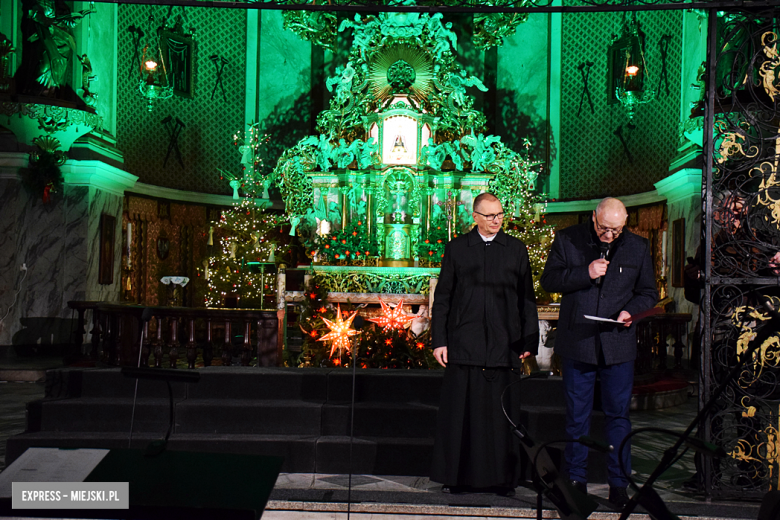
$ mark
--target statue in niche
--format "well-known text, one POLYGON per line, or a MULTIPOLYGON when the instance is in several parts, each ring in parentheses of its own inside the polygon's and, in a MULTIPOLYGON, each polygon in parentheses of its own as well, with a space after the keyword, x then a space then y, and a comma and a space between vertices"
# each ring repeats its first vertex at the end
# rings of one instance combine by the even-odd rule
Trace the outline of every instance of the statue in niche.
POLYGON ((22 4, 24 15, 22 21, 22 61, 15 75, 15 81, 18 93, 58 98, 79 103, 79 98, 69 84, 71 59, 76 47, 72 29, 86 16, 94 12, 94 9, 71 12, 66 3, 61 0, 23 0, 22 4))
POLYGON ((319 197, 317 205, 313 208, 308 208, 304 218, 306 225, 310 229, 316 229, 318 234, 322 234, 320 232, 322 228, 322 222, 326 222, 327 218, 327 212, 325 204, 325 196, 319 197))
POLYGON ((435 203, 432 207, 431 223, 432 222, 436 222, 444 219, 444 213, 442 207, 438 204, 440 203, 435 203))
POLYGON ((366 217, 367 209, 367 204, 366 200, 362 199, 358 202, 356 209, 356 213, 357 217, 360 221, 364 221, 366 217))
POLYGON ((360 184, 352 184, 352 187, 346 191, 347 200, 349 204, 351 209, 355 209, 363 188, 360 184))

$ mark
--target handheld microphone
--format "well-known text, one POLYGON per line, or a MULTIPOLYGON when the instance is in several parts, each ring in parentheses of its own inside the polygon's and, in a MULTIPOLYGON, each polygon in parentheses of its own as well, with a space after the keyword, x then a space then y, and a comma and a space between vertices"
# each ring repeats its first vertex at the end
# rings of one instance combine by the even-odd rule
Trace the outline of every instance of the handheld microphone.
MULTIPOLYGON (((609 251, 610 244, 608 243, 601 242, 599 248, 600 246, 600 255, 599 259, 606 259, 607 256, 609 251)), ((603 277, 598 277, 595 281, 595 285, 600 285, 603 277)))

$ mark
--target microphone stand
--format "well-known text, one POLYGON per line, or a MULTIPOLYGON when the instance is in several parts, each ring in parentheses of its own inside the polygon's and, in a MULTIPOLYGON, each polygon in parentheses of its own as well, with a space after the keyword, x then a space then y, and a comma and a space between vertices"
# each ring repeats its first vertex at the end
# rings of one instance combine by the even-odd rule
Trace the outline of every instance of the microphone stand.
MULTIPOLYGON (((355 403, 356 381, 356 350, 357 346, 355 340, 353 340, 352 349, 352 388, 351 395, 350 418, 350 436, 349 459, 348 493, 347 502, 347 520, 350 520, 351 508, 351 487, 352 479, 353 457, 354 425, 354 411, 355 403)), ((360 331, 364 324, 364 318, 358 314, 353 321, 354 329, 360 331)))
POLYGON ((766 297, 758 294, 758 299, 769 311, 772 318, 765 324, 748 345, 747 349, 737 363, 728 373, 721 384, 717 387, 712 395, 686 429, 672 446, 665 451, 658 465, 643 485, 624 507, 620 520, 627 520, 638 504, 645 502, 643 498, 647 495, 663 502, 652 488, 653 483, 665 472, 677 456, 679 449, 691 435, 694 429, 704 418, 714 406, 717 400, 731 383, 737 378, 743 367, 765 340, 780 329, 780 315, 772 306, 766 297))
POLYGON ((532 467, 535 474, 535 481, 537 492, 537 520, 542 520, 542 496, 546 497, 555 507, 561 520, 586 520, 592 512, 598 508, 598 504, 588 495, 583 493, 572 486, 558 470, 546 447, 555 443, 576 442, 603 451, 610 451, 609 447, 601 448, 599 443, 585 437, 576 440, 560 439, 550 441, 543 443, 537 447, 527 434, 522 441, 527 453, 532 459, 532 467), (540 472, 540 461, 542 467, 540 472))
MULTIPOLYGON (((522 376, 505 387, 501 396, 501 406, 507 420, 512 427, 512 433, 521 440, 521 445, 531 462, 534 475, 534 482, 537 493, 537 520, 542 520, 542 514, 543 496, 547 497, 557 510, 561 520, 585 520, 599 505, 588 496, 584 495, 573 487, 561 474, 550 456, 547 446, 553 443, 566 441, 555 440, 544 443, 538 446, 534 442, 523 425, 514 423, 509 416, 504 405, 504 397, 509 387, 530 378, 547 378, 549 374, 542 372, 536 372, 526 376, 522 376)), ((601 449, 600 444, 587 437, 572 442, 579 442, 594 448, 601 449)))
MULTIPOLYGON (((145 326, 153 316, 153 311, 151 307, 145 307, 142 312, 140 319, 140 323, 141 327, 140 331, 139 352, 137 364, 137 368, 141 369, 141 361, 142 355, 145 326)), ((134 426, 134 417, 136 408, 138 385, 138 380, 136 378, 131 416, 131 422, 128 443, 128 450, 131 446, 134 426)))

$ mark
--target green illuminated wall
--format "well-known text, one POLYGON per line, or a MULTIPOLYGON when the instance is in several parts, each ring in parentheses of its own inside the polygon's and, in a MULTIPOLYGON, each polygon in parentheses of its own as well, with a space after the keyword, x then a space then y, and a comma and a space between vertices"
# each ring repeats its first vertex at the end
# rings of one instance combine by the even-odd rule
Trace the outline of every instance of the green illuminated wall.
POLYGON ((560 199, 590 199, 609 195, 616 196, 652 191, 654 183, 667 176, 669 165, 677 150, 680 106, 680 78, 682 11, 656 11, 640 13, 639 18, 647 37, 647 66, 652 75, 654 88, 658 84, 661 66, 658 43, 664 33, 672 36, 667 59, 669 94, 663 89, 650 104, 640 107, 635 118, 636 129, 630 133, 625 126, 628 121, 625 111, 619 104, 607 105, 607 48, 612 34, 618 32, 622 14, 612 13, 564 14, 563 19, 562 43, 561 132, 560 154, 561 160, 560 199), (578 66, 585 61, 595 62, 588 81, 594 105, 594 114, 584 102, 581 114, 577 115, 583 84, 578 66), (620 141, 614 133, 621 125, 633 163, 625 155, 620 141))
MULTIPOLYGON (((649 69, 656 87, 662 70, 658 42, 665 33, 672 37, 667 60, 669 95, 663 89, 656 101, 639 109, 634 132, 626 129, 627 117, 621 105, 606 105, 607 47, 613 34, 619 30, 620 14, 532 14, 501 47, 479 52, 470 41, 471 21, 467 15, 448 16, 459 34, 458 56, 468 71, 481 77, 490 90, 486 95, 472 88, 477 107, 487 113, 489 132, 501 135, 503 141, 520 152, 525 136, 532 141, 531 156, 544 164, 548 174, 539 179, 543 190, 563 200, 638 193, 653 190, 653 183, 665 177, 676 151, 681 108, 682 12, 647 12, 639 15, 647 36, 649 69), (577 115, 583 84, 578 65, 586 60, 595 62, 588 80, 595 113, 585 104, 577 115), (614 131, 621 126, 634 162, 630 164, 614 131)), ((148 30, 150 13, 158 20, 168 9, 120 4, 118 11, 117 139, 128 170, 145 183, 192 191, 229 194, 229 186, 218 178, 217 169, 239 169, 239 156, 230 138, 249 121, 260 121, 271 138, 264 159, 269 170, 282 152, 303 137, 315 133, 314 123, 317 113, 328 106, 325 81, 342 61, 350 41, 341 37, 334 53, 302 40, 282 26, 282 12, 273 10, 257 11, 187 7, 187 24, 195 27, 197 44, 196 98, 163 100, 150 115, 136 90, 136 74, 131 68, 132 47, 127 28, 134 23, 148 30), (172 154, 163 168, 169 138, 161 120, 167 116, 178 117, 185 125, 178 142, 184 156, 183 169, 172 154), (220 91, 210 100, 216 78, 215 67, 208 57, 215 54, 229 59, 224 78, 228 99, 223 101, 220 91)))
MULTIPOLYGON (((232 144, 232 134, 244 128, 246 55, 247 42, 246 11, 237 9, 186 8, 186 26, 196 29, 197 52, 194 99, 175 97, 159 102, 153 112, 147 112, 145 103, 138 93, 138 76, 132 62, 133 54, 132 41, 127 29, 131 25, 139 26, 149 35, 152 26, 148 21, 150 14, 154 15, 158 25, 167 8, 124 4, 119 6, 118 29, 119 36, 118 55, 118 68, 117 145, 123 152, 127 169, 140 178, 140 182, 184 190, 212 193, 228 194, 230 190, 218 177, 217 168, 238 170, 240 155, 232 144), (184 167, 180 166, 173 151, 163 167, 169 141, 166 129, 161 122, 167 116, 180 119, 185 125, 179 138, 179 146, 183 156, 184 167), (210 99, 216 80, 216 67, 208 57, 217 55, 228 59, 223 78, 227 96, 226 102, 219 91, 210 99)), ((179 7, 173 14, 179 14, 179 7)))

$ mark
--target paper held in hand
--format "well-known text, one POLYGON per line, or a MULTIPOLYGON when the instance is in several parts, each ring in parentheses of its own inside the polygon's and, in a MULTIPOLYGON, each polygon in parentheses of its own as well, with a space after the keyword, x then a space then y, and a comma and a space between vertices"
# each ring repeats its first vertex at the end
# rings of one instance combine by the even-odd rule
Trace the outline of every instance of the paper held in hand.
POLYGON ((595 321, 614 323, 619 323, 621 324, 625 322, 620 322, 616 320, 594 316, 586 315, 584 315, 583 314, 584 318, 595 321))
POLYGON ((617 320, 587 315, 583 315, 583 317, 590 320, 597 321, 613 323, 617 323, 621 324, 634 322, 635 323, 647 317, 663 313, 665 309, 658 307, 653 307, 649 309, 636 314, 631 316, 624 322, 619 321, 617 320))

